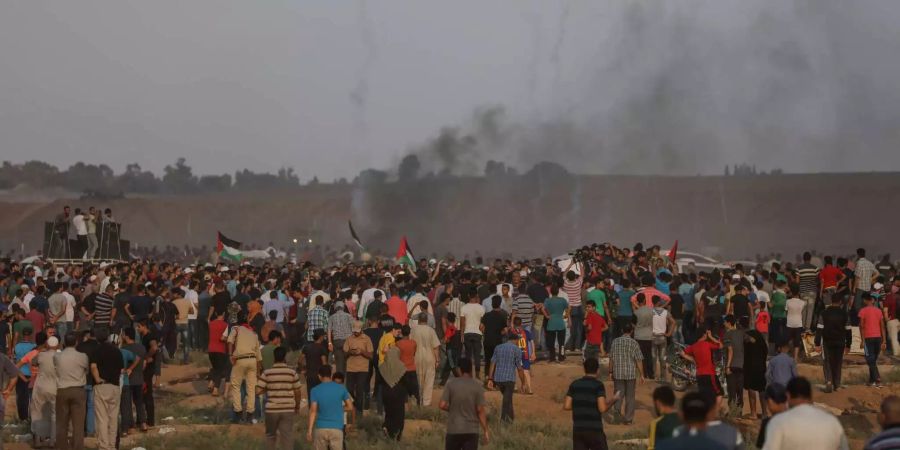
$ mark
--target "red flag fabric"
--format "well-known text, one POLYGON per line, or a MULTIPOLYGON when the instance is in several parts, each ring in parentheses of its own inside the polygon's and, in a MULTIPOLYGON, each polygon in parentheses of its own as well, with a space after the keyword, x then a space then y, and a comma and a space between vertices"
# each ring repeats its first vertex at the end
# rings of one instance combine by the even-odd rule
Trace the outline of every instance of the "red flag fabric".
POLYGON ((676 240, 673 246, 670 250, 667 255, 668 259, 672 262, 674 262, 677 256, 678 242, 678 240, 676 240))

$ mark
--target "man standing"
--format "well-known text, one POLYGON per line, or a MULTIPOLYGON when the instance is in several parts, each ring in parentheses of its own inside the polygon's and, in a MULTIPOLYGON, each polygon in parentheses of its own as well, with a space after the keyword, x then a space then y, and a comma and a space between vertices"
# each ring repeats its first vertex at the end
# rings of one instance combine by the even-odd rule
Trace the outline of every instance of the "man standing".
POLYGON ((863 294, 870 291, 875 280, 879 274, 874 264, 866 258, 866 250, 860 247, 857 251, 857 259, 854 271, 854 277, 852 281, 852 289, 854 293, 854 301, 852 310, 858 312, 863 306, 863 294))
MULTIPOLYGON (((482 320, 484 327, 484 341, 485 361, 491 360, 496 347, 503 343, 506 334, 508 321, 508 315, 502 308, 502 297, 499 295, 492 295, 491 300, 492 310, 485 314, 482 320)), ((486 376, 489 372, 486 367, 486 376)))
POLYGON ((109 333, 104 330, 99 330, 96 336, 100 344, 97 351, 91 359, 91 372, 94 382, 94 396, 97 432, 98 450, 115 450, 119 423, 120 390, 119 385, 124 365, 124 361, 118 348, 108 342, 109 333))
POLYGON ((440 409, 448 412, 447 425, 447 433, 445 439, 445 449, 450 450, 477 450, 479 426, 486 444, 489 440, 489 435, 485 407, 484 389, 480 382, 473 379, 473 365, 471 360, 467 358, 461 358, 458 362, 461 376, 450 379, 445 386, 439 406, 440 409))
POLYGON ((335 369, 336 373, 346 373, 346 356, 344 352, 344 344, 347 338, 352 334, 353 323, 352 316, 346 310, 343 302, 339 301, 335 303, 335 312, 330 317, 328 321, 328 350, 333 353, 334 357, 335 369))
POLYGON ((343 345, 344 352, 347 356, 346 369, 346 386, 353 399, 357 414, 361 418, 369 389, 368 378, 369 366, 373 356, 374 348, 372 341, 367 335, 362 333, 362 323, 358 321, 353 324, 352 334, 345 341, 343 345))
POLYGON ((183 353, 182 364, 186 365, 188 361, 190 344, 189 318, 192 313, 196 313, 194 306, 189 300, 185 298, 184 293, 179 287, 173 287, 171 291, 173 298, 172 302, 177 311, 177 315, 175 322, 177 337, 181 344, 183 353))
POLYGON ((610 351, 609 368, 609 373, 614 383, 614 390, 622 396, 616 396, 612 403, 614 413, 624 418, 624 425, 630 425, 634 419, 636 379, 643 383, 644 378, 643 365, 643 357, 637 342, 631 337, 634 331, 633 324, 625 323, 623 327, 621 336, 613 341, 610 351), (624 417, 621 412, 620 399, 624 404, 624 417))
POLYGON ((881 380, 877 365, 877 362, 880 352, 886 348, 885 330, 882 311, 873 305, 874 300, 868 291, 860 294, 865 306, 859 312, 860 331, 864 341, 865 359, 869 369, 869 380, 868 384, 878 388, 882 387, 881 380))
POLYGON ((66 285, 62 282, 57 282, 54 287, 54 293, 48 299, 49 308, 48 313, 49 319, 49 323, 48 327, 55 327, 59 336, 65 336, 69 330, 67 324, 65 315, 68 307, 68 301, 64 293, 66 285))
MULTIPOLYGON (((78 243, 77 256, 79 256, 83 259, 89 259, 87 254, 88 244, 88 232, 85 217, 80 208, 76 208, 71 222, 76 233, 76 238, 78 243)), ((72 249, 74 253, 76 250, 72 249)))
POLYGON ((474 365, 476 378, 480 379, 482 358, 481 353, 484 327, 482 320, 485 314, 483 307, 479 304, 478 297, 470 294, 468 303, 461 308, 461 328, 464 334, 465 355, 474 365))
POLYGON ((584 275, 583 274, 584 267, 578 264, 576 268, 579 272, 567 269, 562 290, 565 292, 570 310, 570 321, 571 335, 567 346, 569 350, 581 349, 583 342, 583 333, 584 309, 582 304, 584 275))
POLYGON ((328 312, 323 308, 324 298, 320 295, 315 296, 314 305, 309 311, 307 325, 308 323, 306 338, 307 342, 312 342, 314 339, 313 335, 315 330, 320 329, 324 332, 328 330, 328 312))
POLYGON ((439 355, 440 341, 434 329, 427 326, 428 315, 424 312, 418 314, 418 326, 411 330, 410 339, 416 343, 415 361, 416 371, 420 392, 421 404, 424 406, 430 406, 432 397, 437 365, 440 361, 439 355))
POLYGON ((586 343, 584 351, 584 356, 585 360, 592 358, 597 358, 600 356, 605 356, 605 352, 603 348, 603 336, 607 326, 605 319, 598 312, 594 300, 589 299, 585 303, 587 313, 585 317, 586 343))
POLYGON ((583 364, 585 376, 571 383, 566 393, 563 410, 572 411, 573 427, 573 450, 607 450, 607 439, 603 430, 602 416, 617 400, 619 394, 614 394, 610 403, 607 403, 604 385, 598 378, 599 366, 598 360, 594 358, 586 358, 583 364))
MULTIPOLYGON (((332 373, 330 366, 325 365, 319 368, 318 375, 320 383, 310 391, 309 399, 310 409, 307 436, 307 440, 313 443, 314 450, 342 450, 344 446, 344 411, 355 413, 352 399, 343 385, 333 382, 331 378, 332 373)), ((348 430, 351 426, 354 420, 345 426, 348 430)))
POLYGON ((148 428, 146 422, 146 410, 144 406, 143 393, 144 376, 143 372, 146 356, 146 348, 141 344, 134 341, 135 331, 133 328, 127 328, 122 330, 121 336, 122 344, 122 349, 131 352, 135 357, 138 362, 137 368, 133 370, 126 370, 126 374, 128 378, 128 385, 123 388, 122 403, 121 407, 122 415, 122 431, 128 431, 134 427, 136 423, 145 432, 148 428), (132 413, 132 407, 137 411, 137 420, 136 422, 132 413))
POLYGON ((296 371, 287 366, 285 362, 287 351, 284 347, 277 347, 274 351, 274 365, 262 373, 257 384, 257 394, 266 397, 265 410, 265 422, 267 447, 288 450, 293 448, 293 429, 297 414, 299 413, 302 388, 300 378, 296 371))
MULTIPOLYGON (((15 387, 19 378, 20 372, 12 361, 4 354, 0 353, 0 379, 7 380, 7 384, 3 385, 2 395, 0 395, 0 422, 2 422, 6 412, 6 404, 10 395, 15 391, 15 387)), ((0 450, 3 449, 2 443, 0 443, 0 450)), ((68 450, 65 446, 62 450, 68 450)), ((59 395, 56 400, 59 402, 59 395)), ((66 442, 58 440, 58 442, 66 442)), ((59 420, 58 415, 56 420, 59 420)))
POLYGON ((232 328, 227 340, 232 368, 231 375, 231 383, 232 405, 235 417, 243 412, 245 421, 252 420, 254 424, 256 419, 250 419, 255 411, 255 400, 257 380, 257 376, 262 359, 259 340, 257 335, 247 323, 245 315, 241 312, 239 321, 240 325, 232 328), (247 400, 245 408, 242 404, 241 387, 242 383, 246 383, 247 400))
POLYGON ((795 268, 799 285, 799 297, 805 302, 805 307, 803 311, 802 322, 804 330, 811 331, 813 315, 815 308, 818 289, 819 268, 811 263, 811 252, 805 252, 803 255, 803 262, 795 268))
POLYGON ((818 352, 822 353, 824 357, 823 367, 825 372, 826 385, 825 392, 829 393, 837 390, 841 387, 841 375, 843 355, 849 351, 851 343, 849 320, 847 313, 842 306, 843 295, 830 295, 831 304, 821 313, 821 320, 817 327, 816 343, 818 352))
POLYGON ((734 316, 730 315, 725 317, 725 323, 726 331, 724 337, 724 342, 727 352, 726 371, 728 394, 728 400, 730 407, 736 408, 739 416, 742 414, 743 407, 744 367, 744 352, 745 330, 739 328, 734 316))
POLYGON ((87 231, 87 248, 86 259, 94 259, 97 255, 97 250, 99 249, 97 232, 98 214, 94 207, 89 207, 88 213, 84 218, 87 231))
POLYGON ((790 409, 773 417, 769 422, 766 429, 766 437, 763 450, 800 449, 832 449, 845 450, 849 449, 847 439, 842 426, 835 416, 814 406, 812 402, 812 389, 808 379, 797 377, 790 380, 786 388, 790 409))
POLYGON ((86 393, 85 389, 87 373, 89 369, 89 361, 87 355, 76 350, 77 338, 75 334, 71 332, 65 335, 64 339, 65 349, 53 356, 57 375, 56 427, 57 447, 61 450, 80 450, 84 448, 84 434, 86 403, 86 393), (67 438, 71 429, 72 435, 71 441, 67 438))
POLYGON ((516 343, 518 336, 514 334, 508 334, 506 338, 507 342, 496 347, 491 360, 488 381, 488 387, 492 389, 495 384, 502 393, 502 399, 501 420, 510 423, 514 420, 513 401, 513 395, 515 391, 516 378, 517 372, 520 377, 524 377, 522 357, 522 352, 516 343))
MULTIPOLYGON (((155 426, 155 402, 153 390, 153 379, 156 373, 156 368, 161 367, 160 342, 157 332, 152 328, 148 321, 142 321, 137 324, 137 331, 141 340, 141 344, 144 348, 144 359, 142 379, 143 378, 142 401, 145 412, 145 418, 146 422, 142 428, 155 426)), ((137 417, 140 418, 140 412, 137 417)))
POLYGON ((654 378, 654 363, 652 354, 653 332, 653 322, 654 312, 652 300, 645 301, 643 292, 636 295, 637 302, 633 302, 634 312, 636 320, 636 324, 634 330, 634 338, 638 344, 643 356, 644 372, 648 378, 654 378))
POLYGON ((715 338, 709 330, 701 329, 700 332, 702 337, 682 352, 682 356, 695 363, 698 388, 699 392, 716 400, 716 409, 720 406, 723 395, 722 389, 717 377, 713 360, 713 351, 717 350, 721 348, 721 343, 715 338))

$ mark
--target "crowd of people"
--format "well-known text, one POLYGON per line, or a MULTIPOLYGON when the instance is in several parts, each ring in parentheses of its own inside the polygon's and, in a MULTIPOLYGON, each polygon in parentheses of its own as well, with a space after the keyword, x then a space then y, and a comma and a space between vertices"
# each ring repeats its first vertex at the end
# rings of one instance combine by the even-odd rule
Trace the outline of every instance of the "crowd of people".
MULTIPOLYGON (((797 360, 821 353, 827 392, 841 389, 842 358, 851 344, 850 327, 859 327, 873 390, 882 386, 876 361, 887 346, 898 356, 896 305, 900 280, 888 258, 873 264, 859 248, 856 259, 825 257, 820 267, 805 253, 802 263, 683 272, 658 246, 621 248, 604 244, 581 248, 567 260, 419 260, 413 267, 383 260, 322 266, 307 262, 183 265, 162 261, 59 265, 38 261, 26 265, 12 261, 0 262, 0 340, 3 399, 15 392, 17 418, 30 423, 35 447, 82 448, 85 434, 96 435, 100 449, 114 449, 122 436, 156 426, 154 393, 165 361, 188 363, 191 350, 206 351, 210 362, 208 393, 228 398, 234 423, 264 423, 270 447, 292 448, 297 415, 308 407, 307 439, 317 448, 343 449, 346 431, 364 414, 379 414, 386 438, 402 440, 407 404, 432 405, 434 388, 443 387, 437 407, 447 412, 447 449, 471 449, 490 439, 484 390, 501 392, 500 422, 515 421, 515 397, 533 395, 533 365, 558 363, 576 357, 586 375, 570 384, 563 407, 572 411, 574 448, 607 448, 602 422, 632 424, 638 384, 650 379, 659 383, 652 399, 659 418, 650 426, 651 448, 740 448, 743 436, 719 417, 744 416, 745 391, 751 417, 764 420, 759 445, 766 449, 789 448, 809 426, 822 428, 820 448, 847 448, 841 424, 810 405, 812 388, 796 371, 797 360), (684 396, 677 409, 668 366, 676 356, 695 365, 697 390, 684 396), (300 351, 296 365, 288 362, 290 351, 300 351)), ((887 428, 898 424, 898 400, 888 398, 882 414, 887 428)))

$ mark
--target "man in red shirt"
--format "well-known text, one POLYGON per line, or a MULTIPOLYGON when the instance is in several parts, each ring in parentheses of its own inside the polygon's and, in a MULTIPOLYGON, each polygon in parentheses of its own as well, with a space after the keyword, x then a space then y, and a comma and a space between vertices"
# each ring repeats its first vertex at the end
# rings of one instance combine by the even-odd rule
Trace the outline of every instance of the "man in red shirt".
POLYGON ((716 375, 715 365, 713 359, 713 351, 717 350, 722 348, 721 342, 715 338, 709 330, 702 329, 698 332, 704 336, 682 352, 683 357, 695 363, 698 388, 700 393, 716 398, 717 405, 721 405, 723 394, 721 386, 716 375))
POLYGON ((838 284, 845 282, 846 276, 842 270, 833 265, 833 256, 824 256, 824 266, 819 273, 820 297, 825 305, 831 305, 830 297, 836 291, 838 284))
POLYGON ((589 300, 585 303, 587 313, 584 320, 584 325, 587 333, 586 340, 586 344, 584 350, 584 359, 597 358, 597 355, 605 356, 605 352, 603 348, 603 333, 607 326, 606 322, 602 316, 597 312, 596 306, 593 300, 589 300))
POLYGON ((882 387, 879 371, 878 372, 877 362, 880 352, 886 348, 885 333, 882 310, 873 305, 874 301, 873 297, 866 291, 861 294, 865 306, 859 311, 860 331, 864 341, 865 359, 869 368, 869 380, 868 384, 875 387, 882 387))
POLYGON ((399 297, 398 290, 395 285, 391 285, 390 290, 391 294, 391 298, 385 302, 388 308, 388 315, 394 318, 395 322, 402 325, 408 325, 408 317, 407 302, 399 297))

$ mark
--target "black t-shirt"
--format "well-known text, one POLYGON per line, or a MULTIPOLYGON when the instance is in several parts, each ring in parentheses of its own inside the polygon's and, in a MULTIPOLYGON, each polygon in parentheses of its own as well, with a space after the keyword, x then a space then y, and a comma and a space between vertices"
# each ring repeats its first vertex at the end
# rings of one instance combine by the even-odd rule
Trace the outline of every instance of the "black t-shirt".
POLYGON ((0 352, 6 354, 8 349, 7 344, 7 339, 10 333, 10 324, 6 321, 0 321, 0 352))
POLYGON ((750 318, 750 304, 749 299, 745 296, 741 294, 737 294, 731 297, 732 311, 736 319, 738 319, 745 316, 750 318))
POLYGON ((527 286, 526 292, 529 297, 537 304, 543 304, 545 300, 550 296, 546 289, 542 284, 538 283, 533 283, 527 286))
POLYGON ((265 319, 262 314, 258 314, 248 323, 251 327, 262 340, 261 332, 263 327, 265 323, 265 319))
POLYGON ((141 343, 144 347, 147 353, 147 358, 153 358, 153 361, 149 364, 144 366, 145 374, 149 373, 151 374, 155 372, 155 368, 161 364, 161 359, 159 353, 159 346, 160 344, 158 334, 150 327, 147 334, 141 337, 141 343), (153 355, 150 355, 151 347, 153 341, 157 342, 157 353, 153 355))
POLYGON ((317 377, 319 368, 322 367, 322 357, 328 354, 327 349, 324 345, 312 342, 303 347, 302 352, 305 358, 306 366, 306 378, 313 378, 317 377))
POLYGON ((89 312, 89 313, 93 313, 95 310, 95 300, 98 294, 96 293, 92 293, 85 297, 80 306, 89 312))
POLYGON ((120 384, 120 378, 124 365, 123 357, 119 349, 114 345, 107 343, 101 343, 95 353, 96 355, 95 360, 91 363, 96 364, 100 378, 104 380, 106 384, 111 384, 117 386, 120 384))
MULTIPOLYGON (((76 345, 76 350, 88 356, 89 363, 96 362, 97 352, 101 344, 95 339, 90 340, 84 341, 76 345)), ((93 385, 94 381, 92 376, 87 376, 87 385, 93 385)))
POLYGON ((605 397, 605 388, 602 382, 594 377, 585 376, 576 380, 569 386, 566 396, 571 397, 572 401, 573 431, 603 431, 602 418, 601 414, 598 408, 598 398, 605 397))
POLYGON ((507 325, 508 317, 504 310, 493 310, 482 316, 482 322, 484 325, 484 341, 490 343, 498 343, 502 342, 502 331, 507 325))
POLYGON ((148 319, 153 310, 153 300, 147 296, 135 296, 130 299, 129 304, 130 310, 136 322, 139 322, 148 319))
POLYGON ((679 294, 675 293, 670 296, 670 304, 671 312, 673 319, 678 320, 683 319, 684 313, 684 302, 682 296, 679 294))
POLYGON ((213 316, 214 317, 220 314, 224 314, 226 312, 227 306, 231 301, 230 297, 227 291, 217 292, 212 298, 211 301, 211 307, 214 311, 213 316))
MULTIPOLYGON (((363 330, 364 334, 369 337, 374 346, 376 347, 384 333, 382 329, 378 327, 371 327, 363 330)), ((377 361, 377 358, 373 358, 373 361, 377 361)))
POLYGON ((372 300, 368 306, 365 312, 365 316, 367 320, 377 317, 381 317, 381 307, 384 303, 380 300, 372 300))

